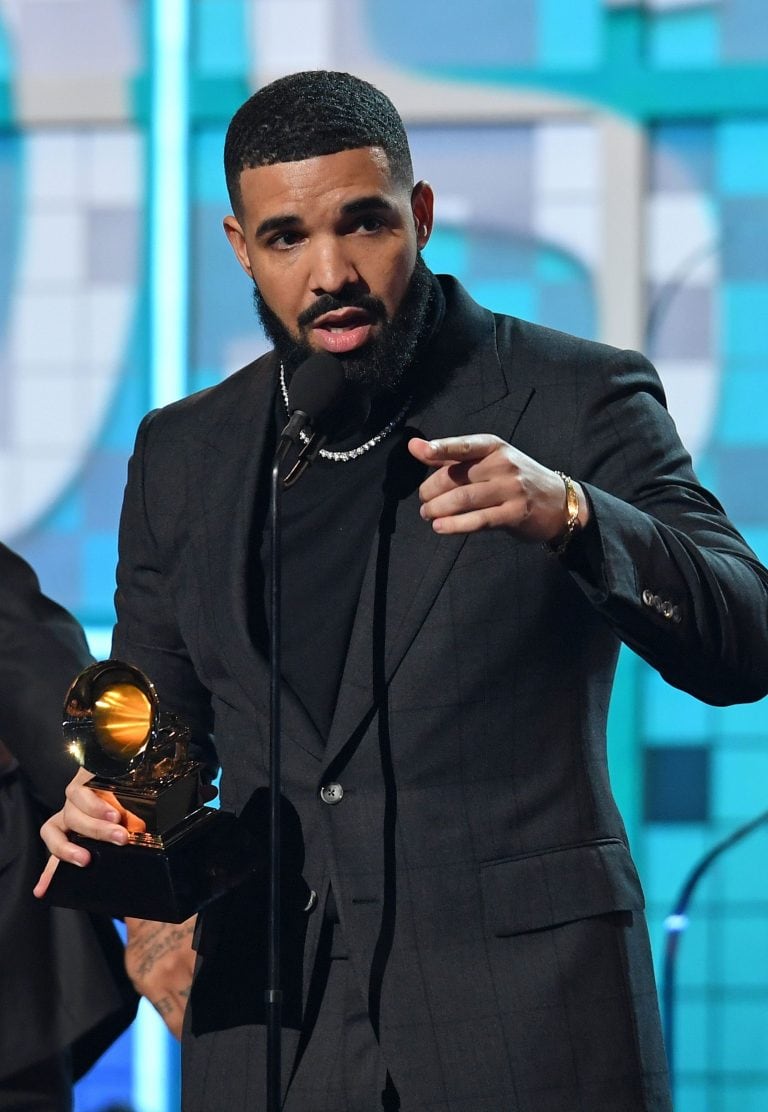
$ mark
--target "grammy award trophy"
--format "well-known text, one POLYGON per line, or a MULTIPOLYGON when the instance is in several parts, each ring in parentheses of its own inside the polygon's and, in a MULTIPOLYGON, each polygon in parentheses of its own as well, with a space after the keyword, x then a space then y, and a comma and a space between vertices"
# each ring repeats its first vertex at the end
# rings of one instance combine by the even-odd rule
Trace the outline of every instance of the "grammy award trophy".
POLYGON ((116 917, 126 916, 179 923, 264 865, 264 854, 233 814, 205 806, 201 763, 188 756, 190 729, 176 716, 160 712, 154 685, 138 668, 114 659, 92 664, 77 676, 65 698, 63 732, 68 750, 93 775, 87 786, 118 807, 130 836, 127 844, 120 846, 75 834, 69 836, 91 853, 91 863, 83 868, 59 861, 46 898, 55 905, 101 912, 116 917))

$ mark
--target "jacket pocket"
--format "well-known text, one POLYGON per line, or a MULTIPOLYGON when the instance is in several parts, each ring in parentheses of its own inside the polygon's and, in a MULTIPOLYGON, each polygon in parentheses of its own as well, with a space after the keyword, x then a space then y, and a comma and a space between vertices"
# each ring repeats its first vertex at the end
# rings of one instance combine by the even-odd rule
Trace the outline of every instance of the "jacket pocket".
POLYGON ((616 839, 607 839, 548 851, 519 858, 499 860, 482 865, 480 871, 485 924, 490 934, 502 937, 548 927, 609 912, 639 910, 645 905, 638 875, 626 846, 616 839))

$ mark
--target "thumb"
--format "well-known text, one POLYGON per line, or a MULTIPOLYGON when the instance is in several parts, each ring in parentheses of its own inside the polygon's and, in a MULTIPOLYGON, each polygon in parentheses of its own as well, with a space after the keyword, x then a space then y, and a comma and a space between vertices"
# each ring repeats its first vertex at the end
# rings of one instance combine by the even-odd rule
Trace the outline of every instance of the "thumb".
POLYGON ((427 441, 421 438, 411 438, 408 443, 408 449, 415 458, 428 465, 434 467, 449 464, 466 463, 482 459, 490 455, 506 443, 493 434, 473 434, 466 436, 459 436, 440 438, 427 441))
POLYGON ((442 461, 436 458, 431 442, 422 438, 414 437, 408 441, 407 447, 411 455, 420 462, 430 466, 439 466, 442 461))

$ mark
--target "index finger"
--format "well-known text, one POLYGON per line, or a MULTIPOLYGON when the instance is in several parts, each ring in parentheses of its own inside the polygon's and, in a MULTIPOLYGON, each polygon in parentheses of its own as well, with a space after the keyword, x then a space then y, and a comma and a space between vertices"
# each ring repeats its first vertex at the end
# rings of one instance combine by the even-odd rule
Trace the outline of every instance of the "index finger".
POLYGON ((59 863, 59 859, 51 854, 38 880, 33 889, 33 895, 38 899, 43 897, 49 886, 54 873, 59 863))
POLYGON ((484 458, 499 448, 505 442, 493 434, 474 434, 465 436, 440 438, 427 441, 421 438, 412 438, 408 443, 408 448, 413 456, 429 466, 441 466, 447 463, 460 463, 484 458))

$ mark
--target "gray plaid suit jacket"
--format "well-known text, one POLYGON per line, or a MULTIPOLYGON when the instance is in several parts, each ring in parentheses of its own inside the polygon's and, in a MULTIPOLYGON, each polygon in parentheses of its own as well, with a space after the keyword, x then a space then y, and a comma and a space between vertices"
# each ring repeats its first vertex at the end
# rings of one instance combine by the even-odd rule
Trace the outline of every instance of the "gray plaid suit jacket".
MULTIPOLYGON (((699 486, 667 412, 657 376, 645 359, 479 308, 454 280, 442 279, 448 307, 404 438, 491 432, 585 484, 595 523, 562 560, 502 532, 439 537, 418 517, 418 478, 395 448, 381 525, 371 550, 330 735, 322 740, 290 691, 284 692, 283 779, 285 806, 285 1059, 289 1071, 315 954, 321 914, 305 911, 308 890, 333 887, 352 964, 406 1112, 630 1112, 670 1108, 640 884, 608 782, 604 729, 619 640, 625 641, 673 683, 714 704, 760 698, 767 687, 766 573, 710 495, 699 486), (344 796, 334 806, 322 801, 320 788, 341 783, 344 796)), ((223 771, 222 802, 263 830, 268 738, 268 664, 254 649, 248 626, 252 510, 275 388, 275 357, 268 355, 214 388, 148 416, 139 431, 123 512, 114 653, 146 669, 168 707, 191 718, 201 747, 212 729, 223 771)), ((205 911, 199 941, 200 962, 185 1035, 185 1109, 258 1108, 263 1072, 264 893, 258 880, 205 911)))

